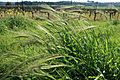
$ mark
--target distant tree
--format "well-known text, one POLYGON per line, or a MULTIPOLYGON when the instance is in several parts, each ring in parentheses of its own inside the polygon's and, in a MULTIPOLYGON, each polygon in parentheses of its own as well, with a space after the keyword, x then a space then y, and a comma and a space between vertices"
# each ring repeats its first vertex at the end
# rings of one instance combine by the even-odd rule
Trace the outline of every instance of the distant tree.
POLYGON ((11 6, 13 4, 10 2, 6 2, 5 6, 6 5, 7 6, 11 6))

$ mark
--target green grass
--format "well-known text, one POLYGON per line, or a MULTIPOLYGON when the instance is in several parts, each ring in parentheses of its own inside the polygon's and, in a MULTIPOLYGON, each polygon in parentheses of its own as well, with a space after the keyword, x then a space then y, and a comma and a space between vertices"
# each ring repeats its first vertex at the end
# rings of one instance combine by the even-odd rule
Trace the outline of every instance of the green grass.
POLYGON ((94 80, 92 79, 99 80, 103 80, 107 79, 112 80, 116 80, 120 79, 120 61, 119 63, 120 58, 119 51, 120 53, 119 39, 119 37, 118 39, 120 33, 119 28, 120 26, 119 21, 105 21, 107 22, 102 21, 97 22, 82 20, 71 20, 67 21, 63 20, 56 21, 52 20, 46 20, 44 21, 31 19, 18 16, 14 17, 5 18, 0 20, 0 31, 1 29, 0 36, 0 80, 94 80))

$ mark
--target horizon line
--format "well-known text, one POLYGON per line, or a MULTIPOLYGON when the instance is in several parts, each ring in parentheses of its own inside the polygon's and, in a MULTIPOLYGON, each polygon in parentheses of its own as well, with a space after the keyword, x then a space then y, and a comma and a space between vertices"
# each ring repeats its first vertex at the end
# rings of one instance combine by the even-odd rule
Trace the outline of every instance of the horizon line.
MULTIPOLYGON (((69 1, 70 0, 66 1, 25 1, 22 0, 22 1, 1 1, 0 2, 22 2, 23 1, 23 2, 79 2, 83 3, 86 2, 87 3, 89 1, 71 1, 73 0, 69 1)), ((120 3, 120 1, 112 2, 105 2, 93 1, 93 2, 106 3, 120 3)), ((92 2, 91 0, 90 2, 92 2)))

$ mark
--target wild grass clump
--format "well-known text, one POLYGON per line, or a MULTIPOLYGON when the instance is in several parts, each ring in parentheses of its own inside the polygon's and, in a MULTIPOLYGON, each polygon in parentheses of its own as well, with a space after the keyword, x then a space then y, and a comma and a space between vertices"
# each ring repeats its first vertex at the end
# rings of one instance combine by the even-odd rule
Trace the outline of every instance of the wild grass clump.
POLYGON ((21 16, 13 16, 15 17, 11 16, 13 17, 7 17, 1 20, 0 19, 1 26, 0 24, 1 28, 1 32, 2 31, 6 30, 4 29, 9 30, 19 30, 24 29, 24 30, 30 27, 33 28, 34 28, 36 24, 35 23, 35 22, 29 19, 25 18, 21 16))
POLYGON ((112 22, 112 25, 116 25, 120 24, 120 21, 118 20, 112 20, 111 24, 112 22))
MULTIPOLYGON (((65 79, 72 80, 80 80, 85 79, 83 80, 96 79, 106 80, 104 79, 116 80, 120 78, 119 69, 120 69, 119 64, 120 66, 119 59, 119 50, 120 52, 119 45, 111 39, 113 31, 108 27, 108 28, 104 28, 104 30, 101 29, 103 28, 96 29, 98 28, 88 26, 84 28, 83 29, 80 27, 73 27, 66 22, 66 23, 62 25, 54 23, 48 23, 52 26, 47 26, 44 30, 53 34, 47 35, 45 36, 47 36, 45 40, 43 41, 44 43, 44 51, 48 53, 45 54, 55 55, 53 54, 60 54, 65 56, 59 59, 54 59, 50 61, 48 61, 49 65, 47 64, 48 65, 47 67, 45 62, 45 64, 42 68, 38 68, 39 64, 35 63, 33 64, 37 64, 37 70, 38 71, 42 69, 43 69, 44 72, 44 74, 41 74, 43 72, 36 72, 38 73, 37 75, 35 71, 31 72, 34 74, 28 74, 26 78, 30 78, 31 79, 34 77, 36 77, 36 79, 48 79, 59 80, 57 79, 63 80, 67 80, 65 79), (41 77, 40 74, 44 76, 45 77, 41 77), (50 30, 50 27, 51 27, 52 30, 50 30), (39 75, 40 77, 36 76, 39 75), (60 67, 61 65, 62 67, 62 68, 60 67)), ((32 37, 40 37, 40 36, 36 34, 37 35, 32 37)), ((40 38, 37 38, 38 41, 40 38)), ((30 62, 29 65, 27 66, 30 66, 30 62)), ((24 75, 21 76, 25 77, 24 75)), ((37 39, 35 38, 33 38, 33 39, 37 39)), ((28 73, 27 71, 26 74, 28 73)))
POLYGON ((112 80, 116 80, 120 79, 120 61, 119 63, 120 58, 119 56, 120 48, 119 44, 113 40, 112 36, 114 36, 112 33, 118 29, 114 27, 110 28, 106 24, 99 28, 92 26, 88 22, 84 21, 72 21, 68 22, 63 20, 59 21, 51 21, 47 20, 43 22, 43 26, 37 26, 33 30, 34 26, 34 20, 32 23, 28 22, 30 20, 22 17, 19 17, 15 16, 17 17, 12 17, 6 18, 1 21, 2 25, 1 29, 8 30, 13 30, 10 32, 4 34, 6 35, 0 35, 1 39, 0 40, 0 72, 0 80, 54 80, 94 80, 92 79, 99 80, 103 80, 107 79, 112 80), (21 30, 18 32, 16 32, 16 30, 21 30), (22 29, 23 29, 25 30, 23 32, 22 29))
MULTIPOLYGON (((60 32, 59 33, 58 41, 52 43, 56 45, 55 46, 51 46, 51 43, 49 44, 48 45, 49 48, 51 47, 51 49, 49 49, 48 49, 51 54, 60 53, 67 57, 65 57, 65 58, 60 61, 64 63, 73 66, 69 68, 62 68, 61 71, 58 72, 58 74, 60 74, 66 79, 68 79, 64 77, 68 77, 73 80, 80 80, 84 79, 86 80, 93 79, 97 79, 106 80, 104 79, 116 80, 120 78, 119 69, 120 69, 119 64, 120 66, 119 59, 120 57, 118 56, 119 54, 119 47, 116 42, 111 41, 111 30, 107 30, 103 32, 99 30, 95 29, 91 30, 80 31, 82 32, 77 33, 66 28, 66 29, 60 32), (62 70, 63 70, 65 75, 62 75, 62 70)), ((55 41, 53 40, 52 40, 50 41, 55 41)))

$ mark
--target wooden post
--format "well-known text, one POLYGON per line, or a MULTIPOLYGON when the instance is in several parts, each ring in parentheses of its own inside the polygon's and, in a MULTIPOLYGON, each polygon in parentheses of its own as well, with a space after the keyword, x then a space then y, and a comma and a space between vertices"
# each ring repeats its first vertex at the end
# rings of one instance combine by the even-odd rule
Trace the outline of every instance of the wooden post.
POLYGON ((110 19, 111 21, 112 18, 112 13, 111 12, 109 13, 110 19))
POLYGON ((90 12, 89 17, 91 17, 92 13, 91 9, 90 12))
POLYGON ((48 14, 48 19, 50 19, 50 13, 48 11, 47 16, 48 14))
POLYGON ((97 14, 95 9, 94 14, 94 21, 96 21, 97 14))
POLYGON ((32 18, 34 18, 34 12, 32 10, 31 14, 32 12, 32 18))

